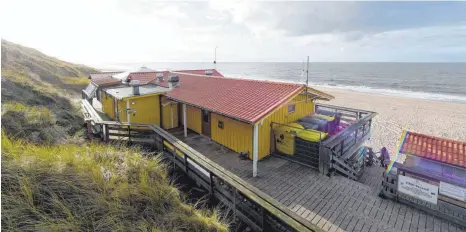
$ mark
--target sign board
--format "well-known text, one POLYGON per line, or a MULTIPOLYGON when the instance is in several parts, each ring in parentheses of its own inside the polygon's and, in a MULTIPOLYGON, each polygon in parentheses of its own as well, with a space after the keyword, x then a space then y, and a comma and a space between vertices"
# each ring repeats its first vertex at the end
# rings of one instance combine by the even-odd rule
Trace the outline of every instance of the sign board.
POLYGON ((446 196, 462 201, 466 201, 466 188, 463 188, 458 186, 443 182, 440 182, 440 184, 439 193, 446 196))
POLYGON ((406 176, 398 175, 398 191, 400 192, 419 199, 433 204, 437 204, 438 194, 438 186, 430 184, 426 182, 413 178, 406 176))

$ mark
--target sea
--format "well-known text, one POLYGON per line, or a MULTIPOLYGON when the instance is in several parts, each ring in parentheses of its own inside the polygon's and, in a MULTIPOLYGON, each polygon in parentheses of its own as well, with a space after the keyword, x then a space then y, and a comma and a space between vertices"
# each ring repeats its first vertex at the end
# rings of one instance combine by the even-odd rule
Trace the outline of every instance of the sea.
POLYGON ((335 62, 329 63, 311 62, 307 70, 307 63, 293 62, 218 62, 214 64, 210 62, 152 62, 148 63, 134 63, 112 64, 101 67, 110 70, 124 70, 133 69, 144 66, 154 69, 167 69, 171 70, 192 69, 210 69, 215 68, 226 77, 244 78, 301 83, 305 83, 308 75, 309 86, 343 89, 355 91, 407 97, 412 98, 461 103, 466 104, 466 62, 462 63, 341 63, 335 62))

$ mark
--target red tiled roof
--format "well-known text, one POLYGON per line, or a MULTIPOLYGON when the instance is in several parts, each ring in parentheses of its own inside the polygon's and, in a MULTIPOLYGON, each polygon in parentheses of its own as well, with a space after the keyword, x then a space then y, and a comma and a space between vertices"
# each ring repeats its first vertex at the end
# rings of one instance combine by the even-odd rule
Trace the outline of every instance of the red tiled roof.
MULTIPOLYGON (((130 73, 128 77, 129 80, 139 80, 140 84, 143 85, 150 83, 153 81, 155 81, 157 78, 156 74, 161 72, 136 72, 134 73, 130 73)), ((165 75, 166 76, 168 72, 168 71, 164 71, 164 79, 166 79, 165 75)))
POLYGON ((96 85, 101 86, 107 86, 116 85, 121 83, 121 80, 109 77, 105 77, 107 78, 101 78, 93 79, 90 81, 96 85))
POLYGON ((93 79, 104 78, 110 77, 115 74, 122 73, 122 71, 118 71, 116 72, 107 72, 93 73, 89 74, 89 79, 93 79))
MULTIPOLYGON (((217 113, 231 117, 250 123, 255 123, 267 114, 289 100, 289 98, 295 95, 304 89, 303 85, 288 83, 242 79, 195 75, 177 73, 168 75, 179 75, 180 82, 179 86, 166 93, 166 97, 200 107, 217 113)), ((164 83, 157 83, 165 87, 167 78, 164 78, 164 83)))
POLYGON ((212 75, 208 75, 211 76, 217 76, 222 77, 224 76, 215 69, 202 69, 200 70, 183 70, 175 71, 173 72, 184 73, 191 74, 202 75, 206 75, 205 72, 205 71, 209 70, 212 71, 212 75))
POLYGON ((407 132, 406 137, 401 149, 402 153, 414 155, 429 159, 430 159, 445 163, 459 166, 466 167, 466 142, 457 141, 449 139, 441 138, 417 133, 411 132, 407 132))

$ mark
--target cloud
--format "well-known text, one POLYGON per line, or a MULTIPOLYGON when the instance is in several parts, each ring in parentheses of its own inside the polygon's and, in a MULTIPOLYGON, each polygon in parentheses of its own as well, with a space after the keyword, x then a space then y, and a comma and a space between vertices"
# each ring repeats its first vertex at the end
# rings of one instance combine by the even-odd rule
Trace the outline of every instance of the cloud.
POLYGON ((224 0, 204 2, 166 2, 143 0, 99 0, 72 0, 68 1, 50 0, 37 1, 27 0, 8 1, 2 11, 2 30, 2 36, 14 42, 38 48, 44 52, 66 60, 88 64, 161 61, 212 61, 214 47, 219 46, 217 53, 219 61, 300 61, 309 54, 312 61, 409 61, 466 60, 464 49, 466 17, 466 3, 398 2, 394 3, 380 2, 264 2, 240 0, 236 1, 224 0))

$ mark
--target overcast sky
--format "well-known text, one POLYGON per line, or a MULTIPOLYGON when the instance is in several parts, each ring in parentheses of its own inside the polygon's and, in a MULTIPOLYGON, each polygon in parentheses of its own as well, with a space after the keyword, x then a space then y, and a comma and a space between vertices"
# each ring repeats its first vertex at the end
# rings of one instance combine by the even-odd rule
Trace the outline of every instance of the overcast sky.
POLYGON ((413 62, 466 61, 466 2, 263 2, 241 1, 167 2, 143 0, 57 0, 13 0, 2 2, 1 18, 2 23, 1 32, 2 37, 13 42, 36 48, 43 52, 68 61, 92 65, 133 62, 178 61, 213 61, 214 48, 218 45, 217 56, 219 61, 301 61, 309 54, 311 61, 408 61, 413 62))

